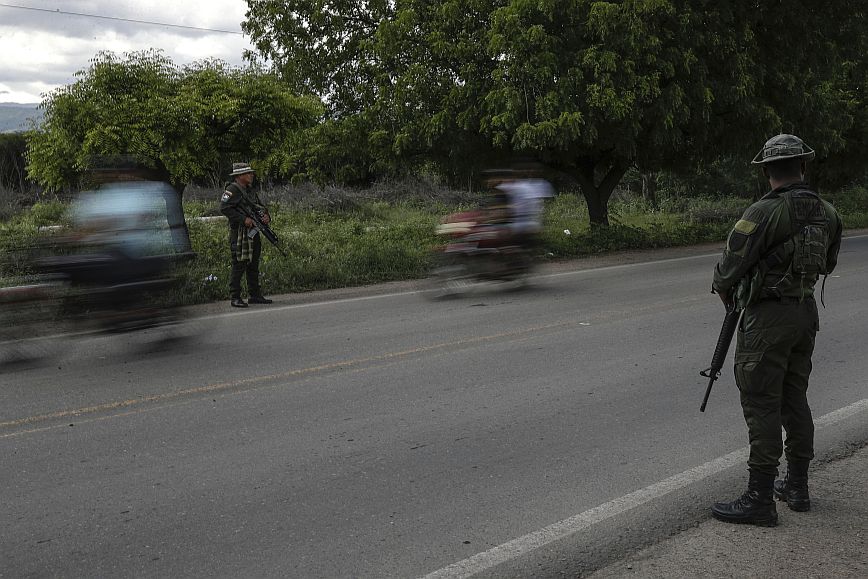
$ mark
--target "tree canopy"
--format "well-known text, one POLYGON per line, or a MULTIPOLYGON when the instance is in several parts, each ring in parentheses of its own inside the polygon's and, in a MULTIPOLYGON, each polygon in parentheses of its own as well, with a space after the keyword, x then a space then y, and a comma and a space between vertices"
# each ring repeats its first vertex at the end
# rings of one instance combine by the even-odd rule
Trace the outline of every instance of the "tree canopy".
POLYGON ((335 120, 361 114, 372 124, 367 131, 399 159, 423 158, 438 163, 447 171, 468 170, 517 154, 532 155, 572 177, 580 184, 594 222, 606 223, 608 197, 631 164, 646 170, 692 168, 726 154, 750 158, 769 135, 782 131, 799 133, 826 158, 842 150, 858 113, 852 89, 843 78, 846 47, 866 35, 862 12, 839 0, 817 5, 807 0, 761 3, 743 0, 656 0, 533 2, 526 0, 401 0, 371 3, 354 0, 250 0, 245 27, 263 57, 290 84, 325 99, 335 120))
POLYGON ((192 180, 215 180, 238 158, 254 162, 262 174, 355 183, 419 167, 433 167, 456 182, 466 182, 482 169, 517 157, 538 159, 580 185, 593 222, 606 224, 608 199, 630 166, 646 173, 663 169, 692 173, 723 158, 749 160, 770 134, 795 132, 819 152, 812 178, 836 186, 860 176, 851 173, 868 152, 868 86, 866 9, 841 0, 758 3, 754 0, 577 0, 532 2, 528 0, 250 0, 244 27, 256 47, 248 67, 238 69, 216 59, 179 67, 158 51, 97 55, 74 83, 48 94, 43 102, 44 124, 28 135, 28 169, 31 179, 53 190, 74 185, 96 155, 132 154, 159 171, 179 189, 192 180))
POLYGON ((131 155, 160 172, 179 190, 194 179, 214 179, 226 173, 232 160, 250 160, 262 171, 276 170, 283 164, 298 130, 314 126, 322 113, 322 105, 314 98, 297 96, 275 77, 254 67, 234 68, 221 61, 210 60, 179 68, 159 51, 127 53, 122 57, 106 52, 96 55, 87 70, 78 72, 76 82, 50 93, 43 102, 44 121, 40 128, 28 134, 28 170, 33 180, 52 190, 74 186, 97 156, 122 154, 131 155))

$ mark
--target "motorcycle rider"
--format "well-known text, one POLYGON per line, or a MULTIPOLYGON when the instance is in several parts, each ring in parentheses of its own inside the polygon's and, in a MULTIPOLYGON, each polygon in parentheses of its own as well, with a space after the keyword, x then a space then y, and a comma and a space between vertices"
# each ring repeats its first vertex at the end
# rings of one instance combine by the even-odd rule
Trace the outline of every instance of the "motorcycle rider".
POLYGON ((514 245, 522 249, 529 249, 535 245, 542 228, 541 223, 544 199, 554 196, 554 190, 551 184, 538 176, 539 171, 535 165, 520 169, 499 169, 486 172, 486 184, 495 192, 495 198, 502 198, 505 202, 505 212, 503 222, 505 227, 503 245, 514 245))

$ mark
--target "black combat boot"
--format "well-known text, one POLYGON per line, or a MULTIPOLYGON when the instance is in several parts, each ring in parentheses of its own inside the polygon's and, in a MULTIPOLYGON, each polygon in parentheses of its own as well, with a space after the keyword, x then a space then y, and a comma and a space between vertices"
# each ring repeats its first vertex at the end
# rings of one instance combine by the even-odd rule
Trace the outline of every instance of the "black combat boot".
POLYGON ((774 495, 778 500, 785 501, 790 509, 794 511, 804 512, 810 510, 810 500, 808 488, 808 461, 799 461, 797 462, 788 463, 788 468, 786 476, 781 480, 776 480, 774 484, 774 495))
POLYGON ((769 475, 751 471, 748 489, 742 496, 731 502, 716 502, 712 508, 712 515, 717 519, 725 522, 751 524, 771 527, 777 525, 778 518, 773 496, 774 475, 769 475))

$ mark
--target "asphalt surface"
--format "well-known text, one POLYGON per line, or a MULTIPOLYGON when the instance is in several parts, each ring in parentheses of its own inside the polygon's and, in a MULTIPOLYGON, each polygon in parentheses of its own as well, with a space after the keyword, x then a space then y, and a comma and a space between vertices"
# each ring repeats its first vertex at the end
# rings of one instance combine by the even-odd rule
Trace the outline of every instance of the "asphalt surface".
MULTIPOLYGON (((709 527, 708 505, 743 490, 746 435, 730 367, 715 387, 706 414, 697 411, 706 382, 697 373, 707 365, 724 311, 709 292, 710 274, 721 248, 716 246, 624 254, 545 267, 531 290, 516 293, 486 287, 460 299, 430 303, 410 283, 278 297, 273 305, 230 312, 226 303, 197 308, 196 342, 164 346, 153 333, 60 339, 61 353, 51 364, 9 367, 0 372, 0 521, 0 576, 441 577, 553 577, 636 571, 642 548, 709 527)), ((810 397, 819 425, 817 473, 868 440, 868 361, 863 357, 867 236, 850 231, 835 275, 827 284, 810 397)), ((802 520, 823 519, 832 495, 817 485, 815 510, 802 520)), ((863 519, 839 528, 843 539, 864 528, 863 519)), ((796 518, 782 514, 782 531, 796 518)))

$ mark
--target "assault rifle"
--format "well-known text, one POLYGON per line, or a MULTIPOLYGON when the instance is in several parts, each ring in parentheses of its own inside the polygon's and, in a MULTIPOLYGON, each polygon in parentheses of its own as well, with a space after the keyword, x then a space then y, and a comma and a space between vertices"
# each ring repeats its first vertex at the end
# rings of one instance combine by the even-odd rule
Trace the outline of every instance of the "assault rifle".
POLYGON ((711 366, 707 369, 700 372, 702 376, 709 378, 708 384, 700 409, 704 413, 713 384, 720 375, 729 347, 738 324, 741 312, 736 308, 734 304, 729 304, 726 309, 726 313, 717 343, 712 357, 711 366))
POLYGON ((246 199, 242 199, 238 204, 238 208, 248 217, 254 222, 254 229, 259 231, 285 258, 285 253, 279 244, 279 239, 272 229, 263 221, 265 212, 258 208, 246 199))

